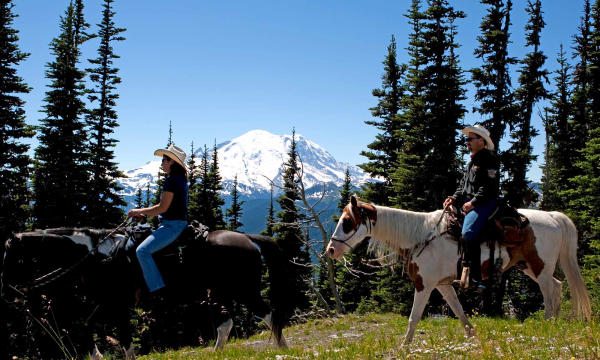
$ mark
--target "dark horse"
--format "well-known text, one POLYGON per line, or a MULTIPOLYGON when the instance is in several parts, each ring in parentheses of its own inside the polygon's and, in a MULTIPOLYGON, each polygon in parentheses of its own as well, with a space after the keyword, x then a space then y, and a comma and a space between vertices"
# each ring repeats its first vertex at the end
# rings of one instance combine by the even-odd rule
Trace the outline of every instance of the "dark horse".
MULTIPOLYGON (((82 352, 95 348, 93 340, 82 331, 70 331, 69 329, 90 329, 95 323, 95 330, 103 329, 108 322, 117 328, 121 345, 132 344, 132 331, 129 320, 141 286, 139 266, 134 253, 135 237, 142 239, 146 234, 135 236, 131 227, 126 233, 108 235, 107 230, 75 229, 54 229, 16 234, 7 241, 2 274, 2 297, 7 309, 4 316, 9 327, 22 323, 20 335, 9 329, 12 336, 7 343, 26 349, 29 356, 38 358, 46 341, 60 350, 55 357, 77 356, 66 349, 78 349, 82 352)), ((233 302, 244 305, 270 327, 278 347, 286 346, 282 328, 291 315, 293 301, 287 298, 292 293, 292 269, 289 262, 277 244, 269 237, 226 231, 210 232, 205 240, 192 227, 188 227, 176 242, 154 255, 167 286, 158 299, 156 295, 143 293, 141 303, 167 299, 173 303, 206 299, 209 292, 211 301, 226 309, 224 320, 217 329, 216 349, 222 347, 226 342, 233 323, 229 314, 233 302), (263 259, 268 269, 270 286, 270 305, 261 296, 261 281, 263 270, 263 259)), ((130 345, 125 353, 131 357, 134 348, 130 345)), ((52 357, 43 352, 44 358, 52 357)))

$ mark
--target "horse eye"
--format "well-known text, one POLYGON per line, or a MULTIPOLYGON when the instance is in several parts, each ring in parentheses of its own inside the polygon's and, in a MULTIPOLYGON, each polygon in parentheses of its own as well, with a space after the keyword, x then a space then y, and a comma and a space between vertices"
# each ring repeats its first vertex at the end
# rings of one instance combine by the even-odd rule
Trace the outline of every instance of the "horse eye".
POLYGON ((349 218, 344 218, 342 222, 342 226, 344 233, 347 233, 351 231, 352 229, 352 224, 349 218))

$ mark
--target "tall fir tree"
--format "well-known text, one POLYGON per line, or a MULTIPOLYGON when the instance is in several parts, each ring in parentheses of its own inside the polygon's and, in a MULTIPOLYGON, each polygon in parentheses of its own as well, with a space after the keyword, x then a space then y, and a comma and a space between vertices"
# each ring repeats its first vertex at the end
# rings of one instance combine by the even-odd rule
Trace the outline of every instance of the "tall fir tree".
POLYGON ((543 166, 542 189, 542 196, 541 209, 548 211, 556 210, 563 211, 566 207, 566 200, 560 191, 564 191, 570 177, 573 172, 571 159, 575 158, 571 136, 572 125, 571 120, 572 106, 571 108, 570 66, 567 61, 565 52, 561 44, 557 60, 559 67, 554 78, 556 90, 552 93, 547 115, 544 119, 546 138, 545 161, 543 166))
POLYGON ((116 27, 113 20, 116 13, 112 10, 113 0, 104 0, 102 16, 102 22, 98 24, 99 30, 97 36, 100 40, 100 45, 98 49, 98 58, 88 60, 94 67, 87 70, 95 87, 89 91, 88 98, 91 104, 97 106, 87 113, 87 124, 90 130, 89 156, 91 176, 90 183, 90 190, 86 215, 88 224, 95 227, 112 227, 118 224, 123 216, 122 207, 127 204, 117 193, 122 189, 115 180, 125 175, 119 170, 115 161, 114 148, 118 141, 110 136, 118 125, 115 107, 119 95, 115 91, 117 85, 121 83, 121 79, 118 75, 119 68, 114 67, 114 60, 120 57, 114 53, 113 46, 114 42, 126 40, 120 35, 126 29, 116 27))
POLYGON ((135 208, 140 208, 144 207, 144 203, 142 195, 142 188, 138 188, 136 192, 134 200, 135 208))
MULTIPOLYGON (((189 188, 188 216, 190 220, 195 220, 207 225, 211 216, 209 209, 208 197, 210 181, 208 180, 210 170, 210 166, 208 148, 204 144, 204 148, 198 169, 197 178, 196 182, 189 188)), ((215 230, 213 227, 211 230, 215 230)))
POLYGON ((310 266, 306 267, 301 265, 310 264, 310 258, 307 249, 302 240, 303 235, 300 222, 302 218, 296 206, 296 201, 300 200, 297 178, 299 170, 298 163, 298 155, 296 150, 295 129, 292 133, 292 137, 288 154, 288 159, 283 166, 283 193, 277 200, 280 206, 281 210, 277 215, 278 222, 274 229, 276 235, 275 240, 290 260, 300 265, 295 266, 295 276, 290 280, 296 283, 291 288, 295 289, 295 293, 290 295, 295 307, 303 310, 308 308, 309 302, 307 295, 309 288, 309 281, 312 281, 313 274, 310 266))
POLYGON ((233 188, 231 194, 232 202, 230 207, 226 209, 226 218, 228 219, 227 224, 227 229, 231 231, 237 231, 244 224, 240 221, 242 214, 242 205, 246 202, 239 199, 238 186, 237 173, 234 178, 233 188))
POLYGON ((367 146, 369 150, 362 151, 361 155, 367 158, 368 162, 358 166, 374 177, 381 177, 384 182, 373 182, 365 185, 365 196, 379 204, 387 204, 391 189, 391 175, 397 152, 402 147, 396 133, 399 128, 397 116, 400 109, 400 103, 403 93, 401 80, 404 70, 397 62, 396 58, 397 54, 395 39, 393 35, 384 61, 384 74, 382 78, 382 87, 371 91, 378 100, 378 105, 370 109, 372 116, 376 119, 365 121, 365 123, 376 127, 380 132, 374 141, 367 146))
POLYGON ((263 235, 271 237, 273 236, 274 232, 273 227, 274 229, 275 217, 274 209, 273 196, 273 185, 271 185, 270 192, 270 200, 268 212, 266 218, 266 222, 265 229, 260 233, 263 235))
POLYGON ((427 111, 426 124, 422 138, 426 141, 428 150, 424 157, 424 167, 420 169, 418 178, 424 180, 421 184, 424 189, 426 207, 418 210, 433 210, 439 208, 444 199, 454 192, 459 178, 457 152, 458 144, 456 135, 466 111, 461 103, 465 98, 464 79, 454 50, 460 46, 454 42, 456 33, 455 20, 465 18, 464 12, 454 10, 446 0, 432 0, 424 14, 425 18, 423 38, 427 40, 423 48, 423 56, 427 62, 422 73, 422 80, 426 85, 424 89, 424 98, 427 111))
POLYGON ((86 222, 84 211, 89 194, 89 180, 87 168, 86 135, 84 123, 82 119, 85 109, 82 99, 85 89, 83 82, 84 72, 77 68, 81 54, 80 47, 83 41, 88 40, 85 31, 89 25, 82 18, 83 5, 81 1, 77 0, 75 4, 71 3, 60 20, 60 35, 52 40, 50 47, 55 60, 47 64, 46 76, 51 82, 44 101, 43 111, 46 115, 40 122, 39 146, 35 149, 35 163, 33 180, 34 194, 34 205, 33 209, 34 227, 80 226, 86 222))
MULTIPOLYGON (((574 49, 573 58, 577 59, 574 68, 572 80, 573 80, 573 93, 571 99, 573 115, 572 127, 571 131, 573 142, 574 156, 571 160, 574 164, 582 160, 581 151, 588 139, 588 133, 590 120, 589 103, 591 82, 590 75, 590 58, 592 51, 591 5, 589 0, 585 0, 583 12, 578 30, 578 34, 574 36, 574 49)), ((573 176, 579 175, 579 169, 575 166, 571 169, 574 171, 573 176)))
POLYGON ((419 169, 423 168, 427 147, 424 136, 425 132, 426 102, 424 90, 427 84, 424 82, 423 73, 427 61, 424 55, 425 49, 425 44, 423 32, 425 31, 425 15, 421 9, 421 0, 412 0, 410 9, 405 16, 408 20, 411 31, 409 35, 409 44, 407 51, 410 59, 406 71, 405 86, 406 94, 401 100, 402 111, 398 116, 400 127, 393 135, 402 139, 402 148, 397 154, 395 170, 392 175, 393 189, 392 199, 388 199, 388 204, 407 209, 421 209, 427 206, 421 186, 423 179, 418 177, 419 169))
POLYGON ((198 180, 197 165, 194 146, 193 141, 191 144, 190 154, 189 158, 187 162, 188 170, 189 168, 190 172, 188 176, 188 185, 190 189, 195 185, 198 180))
POLYGON ((487 13, 481 22, 480 29, 481 33, 478 37, 479 46, 474 51, 475 56, 483 61, 481 67, 471 69, 472 80, 476 88, 475 99, 481 104, 473 109, 484 117, 491 117, 483 121, 483 125, 490 131, 490 136, 496 147, 500 146, 500 140, 504 134, 506 127, 514 125, 515 111, 513 104, 514 95, 511 90, 511 83, 509 73, 509 67, 517 63, 517 59, 508 55, 510 20, 510 14, 512 7, 512 0, 494 0, 481 0, 482 4, 487 5, 487 13))
POLYGON ((27 154, 30 146, 22 141, 34 136, 33 127, 26 124, 25 119, 24 102, 18 95, 28 93, 30 89, 23 79, 17 75, 17 66, 30 55, 19 50, 18 43, 18 35, 19 31, 13 28, 14 21, 17 15, 12 12, 14 5, 12 1, 2 0, 0 4, 0 64, 0 235, 2 239, 7 239, 9 233, 24 230, 29 217, 29 208, 28 204, 31 196, 28 189, 28 182, 31 160, 27 154))
POLYGON ((146 186, 146 190, 145 193, 146 195, 143 207, 150 207, 151 205, 151 195, 150 182, 148 182, 146 186))
POLYGON ((222 208, 225 202, 220 193, 223 189, 222 180, 219 169, 218 152, 216 141, 215 142, 211 159, 211 163, 208 176, 208 210, 210 213, 210 221, 207 225, 211 228, 216 229, 225 229, 225 223, 223 215, 223 210, 222 208))

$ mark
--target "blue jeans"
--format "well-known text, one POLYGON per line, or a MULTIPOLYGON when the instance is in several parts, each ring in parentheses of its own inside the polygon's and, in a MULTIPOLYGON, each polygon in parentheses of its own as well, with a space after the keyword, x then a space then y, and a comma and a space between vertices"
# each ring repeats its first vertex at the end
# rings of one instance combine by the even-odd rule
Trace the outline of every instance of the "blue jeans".
POLYGON ((165 286, 161 275, 157 266, 153 259, 152 254, 162 249, 177 239, 187 225, 187 221, 183 220, 163 220, 158 228, 139 245, 136 250, 136 254, 142 269, 143 274, 148 287, 151 293, 165 286))
POLYGON ((478 241, 478 235, 485 225, 490 215, 492 214, 496 207, 496 200, 492 200, 487 203, 476 207, 467 214, 465 216, 463 224, 462 233, 463 240, 467 243, 474 242, 478 241))

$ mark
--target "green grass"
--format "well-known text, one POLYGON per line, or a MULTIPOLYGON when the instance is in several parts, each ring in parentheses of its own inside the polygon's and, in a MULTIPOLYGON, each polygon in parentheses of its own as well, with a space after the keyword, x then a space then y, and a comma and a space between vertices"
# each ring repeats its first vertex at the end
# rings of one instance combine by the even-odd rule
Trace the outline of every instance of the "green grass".
POLYGON ((406 317, 394 314, 347 315, 325 319, 318 319, 284 329, 289 348, 284 350, 276 349, 267 332, 245 339, 230 341, 222 352, 213 352, 211 348, 187 348, 161 353, 152 353, 139 359, 269 359, 284 360, 307 359, 521 359, 600 359, 600 324, 597 320, 587 323, 562 319, 543 320, 540 312, 524 322, 512 319, 497 319, 473 316, 471 320, 476 330, 476 336, 467 337, 458 320, 445 317, 426 318, 418 324, 413 344, 406 346, 401 345, 408 321, 406 317))

